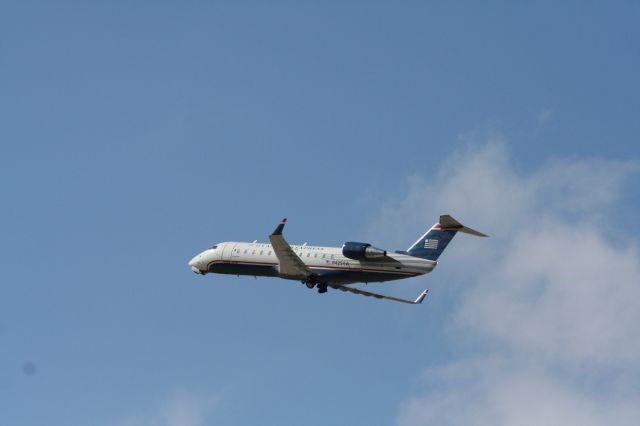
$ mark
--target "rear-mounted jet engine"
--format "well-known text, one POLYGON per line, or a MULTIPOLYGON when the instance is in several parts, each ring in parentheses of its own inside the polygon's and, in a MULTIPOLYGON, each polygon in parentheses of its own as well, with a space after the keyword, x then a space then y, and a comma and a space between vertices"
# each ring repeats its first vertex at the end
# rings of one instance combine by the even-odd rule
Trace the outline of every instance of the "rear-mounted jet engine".
POLYGON ((342 253, 345 257, 356 260, 366 260, 383 258, 387 255, 386 251, 372 246, 371 244, 358 242, 347 242, 343 244, 342 253))

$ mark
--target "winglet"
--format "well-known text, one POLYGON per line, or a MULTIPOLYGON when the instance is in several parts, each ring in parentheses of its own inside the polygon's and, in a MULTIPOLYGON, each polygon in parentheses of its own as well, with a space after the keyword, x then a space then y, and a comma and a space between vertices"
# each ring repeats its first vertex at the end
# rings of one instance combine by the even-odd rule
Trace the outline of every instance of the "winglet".
POLYGON ((429 291, 429 289, 425 289, 416 299, 414 302, 414 304, 421 304, 426 297, 429 291))
POLYGON ((286 218, 283 218, 280 223, 276 228, 272 234, 273 235, 282 235, 282 232, 287 220, 286 218))

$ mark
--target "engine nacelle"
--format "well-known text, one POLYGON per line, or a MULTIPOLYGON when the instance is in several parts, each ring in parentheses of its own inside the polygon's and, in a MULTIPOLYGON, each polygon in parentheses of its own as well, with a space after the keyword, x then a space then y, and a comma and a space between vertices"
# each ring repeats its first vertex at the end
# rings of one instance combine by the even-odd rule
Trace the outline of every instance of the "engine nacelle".
POLYGON ((345 257, 356 260, 365 260, 381 258, 385 257, 388 253, 386 251, 372 246, 371 244, 358 242, 346 242, 343 246, 342 253, 345 257))

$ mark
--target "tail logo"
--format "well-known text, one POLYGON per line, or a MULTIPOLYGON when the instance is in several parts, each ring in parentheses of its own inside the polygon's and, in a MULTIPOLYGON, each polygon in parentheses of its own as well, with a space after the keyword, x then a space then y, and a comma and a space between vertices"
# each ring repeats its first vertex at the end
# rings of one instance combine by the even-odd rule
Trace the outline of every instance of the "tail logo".
POLYGON ((438 247, 438 240, 436 239, 425 239, 424 246, 425 250, 426 249, 436 250, 438 247))

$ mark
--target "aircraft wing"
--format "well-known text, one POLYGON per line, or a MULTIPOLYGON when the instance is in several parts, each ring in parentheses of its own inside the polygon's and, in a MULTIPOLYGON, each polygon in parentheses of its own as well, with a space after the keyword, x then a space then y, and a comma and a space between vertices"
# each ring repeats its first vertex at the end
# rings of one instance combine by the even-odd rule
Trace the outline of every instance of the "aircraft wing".
POLYGON ((356 294, 363 295, 369 297, 374 297, 380 299, 385 299, 404 303, 411 304, 421 304, 423 300, 424 300, 428 293, 428 289, 424 290, 414 301, 409 300, 381 294, 375 293, 344 285, 340 285, 332 284, 331 287, 345 292, 350 292, 356 294))
POLYGON ((289 278, 301 279, 302 280, 309 277, 314 274, 297 255, 282 235, 283 228, 286 223, 286 219, 285 217, 269 237, 271 243, 279 263, 279 270, 280 274, 289 278))

